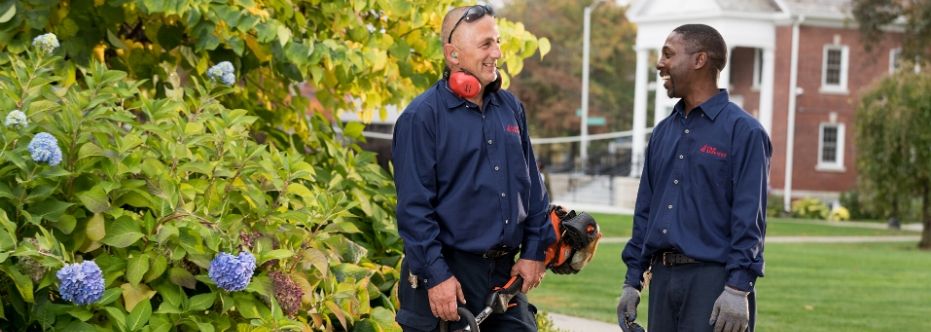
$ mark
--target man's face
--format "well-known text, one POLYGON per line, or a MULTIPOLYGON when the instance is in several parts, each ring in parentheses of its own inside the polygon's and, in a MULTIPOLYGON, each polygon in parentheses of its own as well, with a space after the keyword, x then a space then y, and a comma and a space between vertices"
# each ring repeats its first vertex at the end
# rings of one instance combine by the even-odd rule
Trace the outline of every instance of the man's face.
POLYGON ((663 82, 663 86, 667 91, 667 95, 671 98, 680 98, 685 97, 690 88, 692 71, 691 66, 693 55, 687 52, 685 44, 681 34, 674 32, 668 36, 662 49, 656 67, 663 82))
POLYGON ((462 22, 453 34, 452 43, 456 50, 458 63, 460 68, 478 77, 483 86, 497 80, 497 61, 501 56, 500 43, 500 35, 494 17, 487 15, 473 22, 462 22))

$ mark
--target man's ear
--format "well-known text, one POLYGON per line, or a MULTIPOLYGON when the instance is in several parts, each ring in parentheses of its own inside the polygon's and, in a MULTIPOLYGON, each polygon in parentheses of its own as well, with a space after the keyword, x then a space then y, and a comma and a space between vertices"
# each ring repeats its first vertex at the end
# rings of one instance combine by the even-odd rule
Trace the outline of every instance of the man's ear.
POLYGON ((694 53, 693 64, 693 69, 698 70, 708 65, 708 59, 709 61, 708 55, 706 52, 702 51, 694 53))
POLYGON ((456 49, 453 45, 447 43, 443 45, 444 54, 446 62, 451 64, 458 65, 459 62, 456 49))

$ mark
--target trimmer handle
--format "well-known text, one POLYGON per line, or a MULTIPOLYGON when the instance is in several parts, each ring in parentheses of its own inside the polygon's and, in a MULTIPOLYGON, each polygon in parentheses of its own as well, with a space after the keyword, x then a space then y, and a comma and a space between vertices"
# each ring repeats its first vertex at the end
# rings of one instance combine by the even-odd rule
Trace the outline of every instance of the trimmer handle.
MULTIPOLYGON (((457 311, 460 316, 460 319, 466 321, 468 325, 466 331, 476 332, 480 332, 479 325, 474 316, 467 308, 463 307, 458 307, 457 311)), ((449 322, 441 319, 439 326, 439 332, 449 332, 449 322)))

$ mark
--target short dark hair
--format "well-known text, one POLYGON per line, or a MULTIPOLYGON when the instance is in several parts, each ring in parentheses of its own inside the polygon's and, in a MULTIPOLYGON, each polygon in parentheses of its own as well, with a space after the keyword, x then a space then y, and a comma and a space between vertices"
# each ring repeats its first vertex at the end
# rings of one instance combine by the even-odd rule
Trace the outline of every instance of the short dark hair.
POLYGON ((703 24, 685 24, 674 29, 673 32, 681 34, 686 45, 686 51, 690 53, 701 52, 706 52, 713 67, 719 71, 723 70, 727 62, 727 46, 722 36, 717 30, 710 26, 703 24))

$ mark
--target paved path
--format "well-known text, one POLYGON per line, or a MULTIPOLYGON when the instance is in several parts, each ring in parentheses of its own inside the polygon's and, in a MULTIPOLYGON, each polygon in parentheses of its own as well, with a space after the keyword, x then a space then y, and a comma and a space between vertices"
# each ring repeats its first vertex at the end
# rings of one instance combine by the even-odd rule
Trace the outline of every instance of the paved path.
MULTIPOLYGON (((859 243, 882 242, 918 242, 921 236, 902 235, 904 236, 779 236, 767 237, 765 243, 859 243)), ((599 243, 625 243, 630 239, 626 237, 608 237, 602 239, 599 243)))
POLYGON ((622 331, 618 325, 604 322, 569 316, 553 313, 548 313, 549 316, 555 327, 563 331, 570 332, 591 332, 614 331, 622 331))

